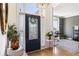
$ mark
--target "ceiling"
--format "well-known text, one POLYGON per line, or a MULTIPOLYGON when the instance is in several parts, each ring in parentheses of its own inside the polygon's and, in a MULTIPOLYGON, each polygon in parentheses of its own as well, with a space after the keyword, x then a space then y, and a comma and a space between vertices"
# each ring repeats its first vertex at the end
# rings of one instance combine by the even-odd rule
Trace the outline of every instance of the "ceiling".
POLYGON ((65 18, 74 16, 79 15, 79 3, 63 3, 57 4, 58 3, 54 4, 54 11, 53 9, 54 13, 54 16, 61 16, 65 17, 65 18))

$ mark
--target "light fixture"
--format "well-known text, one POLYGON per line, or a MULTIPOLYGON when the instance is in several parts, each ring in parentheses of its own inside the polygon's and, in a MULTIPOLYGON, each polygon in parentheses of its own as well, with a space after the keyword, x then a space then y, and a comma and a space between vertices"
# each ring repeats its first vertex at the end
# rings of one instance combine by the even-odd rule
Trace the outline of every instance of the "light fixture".
POLYGON ((52 5, 53 7, 57 7, 60 3, 52 3, 52 5))
POLYGON ((48 3, 40 3, 39 6, 41 8, 48 8, 46 7, 50 4, 48 3))

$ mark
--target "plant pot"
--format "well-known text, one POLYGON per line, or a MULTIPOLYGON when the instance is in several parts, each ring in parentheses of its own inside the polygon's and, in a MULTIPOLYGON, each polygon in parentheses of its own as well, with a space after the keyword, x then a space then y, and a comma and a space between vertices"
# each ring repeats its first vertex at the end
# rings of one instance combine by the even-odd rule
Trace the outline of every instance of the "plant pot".
POLYGON ((11 47, 14 51, 15 50, 19 48, 19 40, 15 39, 12 39, 11 43, 11 47))

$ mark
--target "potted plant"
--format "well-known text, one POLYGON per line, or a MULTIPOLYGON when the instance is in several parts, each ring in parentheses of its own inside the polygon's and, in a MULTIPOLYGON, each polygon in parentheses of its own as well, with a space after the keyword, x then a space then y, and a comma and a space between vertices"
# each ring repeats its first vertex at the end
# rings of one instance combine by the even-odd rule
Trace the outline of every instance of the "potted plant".
POLYGON ((49 40, 51 40, 53 33, 52 31, 48 32, 47 31, 46 36, 47 36, 49 40))
POLYGON ((12 26, 8 26, 8 29, 7 36, 9 40, 10 42, 11 40, 11 46, 10 47, 14 50, 18 49, 19 47, 19 36, 17 32, 17 29, 15 25, 10 25, 12 26))

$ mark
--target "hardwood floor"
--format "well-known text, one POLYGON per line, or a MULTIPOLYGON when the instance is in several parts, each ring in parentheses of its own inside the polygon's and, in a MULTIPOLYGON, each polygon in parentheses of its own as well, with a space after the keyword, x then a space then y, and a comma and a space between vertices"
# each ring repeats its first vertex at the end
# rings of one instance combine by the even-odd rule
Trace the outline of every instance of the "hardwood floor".
POLYGON ((50 48, 38 51, 30 53, 27 54, 30 56, 79 56, 79 52, 73 53, 67 51, 57 47, 53 47, 55 48, 50 48))
POLYGON ((45 49, 38 51, 30 53, 27 54, 30 56, 52 56, 52 48, 47 48, 49 49, 45 49))

